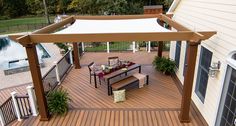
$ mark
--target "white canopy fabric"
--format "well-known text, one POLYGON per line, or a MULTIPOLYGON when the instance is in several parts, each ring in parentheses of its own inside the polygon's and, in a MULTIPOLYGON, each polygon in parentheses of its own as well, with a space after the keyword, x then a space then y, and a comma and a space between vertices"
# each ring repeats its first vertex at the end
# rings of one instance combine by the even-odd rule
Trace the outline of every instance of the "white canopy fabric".
POLYGON ((62 30, 55 33, 56 34, 86 34, 113 33, 142 33, 161 32, 171 32, 171 31, 161 26, 157 23, 157 18, 147 18, 143 19, 130 19, 110 20, 92 20, 78 19, 70 26, 62 30))

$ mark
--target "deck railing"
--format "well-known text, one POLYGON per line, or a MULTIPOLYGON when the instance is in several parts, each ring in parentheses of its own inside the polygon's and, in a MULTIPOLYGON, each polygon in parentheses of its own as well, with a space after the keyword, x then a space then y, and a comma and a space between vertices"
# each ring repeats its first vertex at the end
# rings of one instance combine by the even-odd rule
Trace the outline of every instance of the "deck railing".
POLYGON ((21 120, 27 118, 31 115, 34 114, 34 116, 37 116, 37 108, 35 104, 35 94, 34 94, 32 86, 28 86, 27 89, 28 95, 23 95, 25 96, 19 95, 15 91, 11 92, 11 97, 10 97, 1 105, 0 106, 0 121, 2 126, 8 125, 15 120, 18 119, 19 122, 21 120))
POLYGON ((142 41, 144 42, 98 42, 82 43, 84 42, 78 44, 79 46, 79 53, 81 54, 85 52, 108 52, 106 53, 113 52, 118 52, 131 51, 135 53, 137 51, 148 51, 146 52, 156 51, 158 47, 158 42, 146 42, 142 41))
POLYGON ((0 107, 0 114, 1 118, 0 122, 1 120, 1 125, 7 125, 11 123, 12 122, 17 119, 14 108, 13 103, 12 97, 9 97, 0 107))
POLYGON ((27 96, 17 96, 15 97, 17 102, 18 107, 20 112, 20 117, 21 119, 28 118, 31 114, 32 116, 32 112, 30 107, 29 96, 25 95, 27 96))
POLYGON ((71 68, 72 64, 70 57, 71 59, 71 51, 68 51, 56 64, 57 70, 58 68, 58 73, 57 73, 59 76, 58 81, 61 82, 65 77, 65 76, 70 68, 71 68))
POLYGON ((53 67, 44 75, 42 79, 43 83, 44 90, 46 95, 51 91, 55 89, 58 85, 59 84, 62 82, 66 75, 69 69, 71 68, 72 64, 72 59, 71 61, 72 56, 71 56, 72 54, 70 49, 68 52, 64 54, 64 55, 59 61, 55 62, 55 66, 54 64, 53 67))
POLYGON ((55 89, 55 88, 58 84, 59 83, 57 79, 56 70, 56 65, 54 65, 43 77, 42 79, 43 83, 44 90, 45 94, 46 94, 52 90, 55 89))

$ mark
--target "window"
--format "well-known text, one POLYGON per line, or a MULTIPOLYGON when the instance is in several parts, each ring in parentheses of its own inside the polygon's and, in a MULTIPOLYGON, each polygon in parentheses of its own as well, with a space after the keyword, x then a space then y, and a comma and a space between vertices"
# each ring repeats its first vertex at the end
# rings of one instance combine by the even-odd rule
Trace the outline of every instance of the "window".
POLYGON ((176 44, 175 58, 176 67, 179 68, 180 55, 181 49, 181 41, 177 41, 176 44))
POLYGON ((197 81, 195 89, 195 92, 198 96, 202 102, 204 102, 207 86, 208 80, 208 76, 209 68, 211 64, 212 54, 212 52, 211 52, 207 49, 203 47, 201 47, 200 59, 199 61, 198 72, 197 81))
POLYGON ((184 65, 183 72, 183 76, 185 76, 187 65, 187 53, 188 55, 187 51, 188 47, 188 43, 186 42, 185 54, 184 65))

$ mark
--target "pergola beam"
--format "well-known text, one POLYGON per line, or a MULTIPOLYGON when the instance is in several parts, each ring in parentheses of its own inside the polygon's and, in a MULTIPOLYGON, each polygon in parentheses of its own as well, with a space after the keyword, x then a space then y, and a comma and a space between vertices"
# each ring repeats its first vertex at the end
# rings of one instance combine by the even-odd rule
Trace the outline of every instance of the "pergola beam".
POLYGON ((35 43, 50 43, 73 42, 98 42, 117 41, 162 41, 181 40, 191 40, 193 35, 193 32, 159 32, 155 33, 116 33, 96 34, 33 34, 29 35, 32 42, 35 43))
MULTIPOLYGON (((111 15, 107 16, 74 16, 75 19, 79 19, 94 20, 112 20, 127 19, 136 19, 151 18, 159 18, 162 16, 159 14, 147 14, 143 15, 115 15, 109 16, 111 15)), ((171 17, 174 15, 172 14, 166 14, 167 17, 171 17)))
MULTIPOLYGON (((161 14, 161 16, 159 18, 163 21, 167 23, 172 27, 176 29, 178 31, 193 31, 191 30, 175 21, 168 17, 168 16, 161 14)), ((196 41, 194 42, 201 40, 203 40, 201 39, 205 36, 197 32, 194 32, 194 36, 191 41, 196 41)))
POLYGON ((191 31, 191 30, 184 26, 180 24, 168 17, 162 14, 161 15, 159 18, 163 21, 167 23, 172 27, 176 29, 178 31, 191 31))
POLYGON ((70 23, 72 23, 76 20, 71 16, 67 18, 60 22, 52 24, 47 26, 32 33, 33 34, 38 34, 47 33, 51 33, 59 28, 60 28, 70 23))

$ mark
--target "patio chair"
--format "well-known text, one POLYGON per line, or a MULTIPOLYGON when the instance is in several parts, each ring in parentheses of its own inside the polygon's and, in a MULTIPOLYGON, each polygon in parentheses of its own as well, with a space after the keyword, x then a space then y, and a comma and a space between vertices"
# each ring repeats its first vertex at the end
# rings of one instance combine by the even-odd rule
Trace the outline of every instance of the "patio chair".
POLYGON ((108 57, 108 65, 111 66, 119 65, 119 57, 115 56, 116 57, 108 57))
MULTIPOLYGON (((92 76, 95 77, 94 79, 96 79, 96 75, 95 73, 96 71, 95 64, 96 63, 92 62, 88 65, 90 79, 90 85, 91 83, 92 76)), ((99 82, 101 86, 101 81, 99 77, 99 82)))

